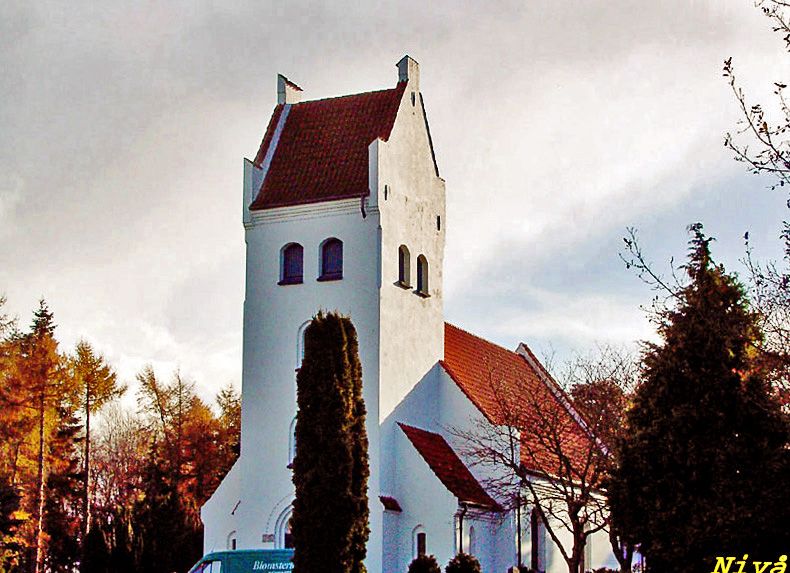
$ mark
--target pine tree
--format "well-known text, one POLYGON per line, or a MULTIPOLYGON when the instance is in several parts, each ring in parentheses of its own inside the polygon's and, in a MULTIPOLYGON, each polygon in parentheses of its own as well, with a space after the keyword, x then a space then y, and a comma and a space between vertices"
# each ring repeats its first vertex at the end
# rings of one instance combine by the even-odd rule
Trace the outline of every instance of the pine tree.
POLYGON ((611 480, 613 518, 619 527, 640 544, 651 572, 688 571, 713 571, 714 555, 749 555, 753 558, 777 559, 787 521, 788 422, 752 359, 754 347, 761 335, 740 284, 711 260, 710 243, 699 224, 693 226, 686 272, 689 283, 675 294, 675 305, 658 313, 658 330, 663 342, 647 345, 643 359, 644 381, 637 389, 620 450, 620 463, 611 480))
POLYGON ((81 500, 85 485, 79 455, 82 427, 76 413, 77 406, 76 399, 73 403, 65 402, 59 406, 55 420, 55 427, 48 441, 46 492, 43 509, 43 532, 46 537, 46 548, 43 558, 44 570, 50 573, 73 573, 81 556, 81 539, 79 534, 81 521, 81 500))
POLYGON ((228 384, 217 394, 215 400, 220 411, 220 415, 218 420, 220 428, 218 457, 216 465, 216 474, 219 479, 223 478, 232 467, 240 453, 241 405, 241 395, 232 385, 228 384))
POLYGON ((44 505, 46 500, 47 448, 53 408, 63 397, 63 379, 61 369, 61 361, 54 336, 54 317, 43 298, 35 312, 30 332, 22 336, 20 342, 21 354, 19 374, 31 401, 32 411, 35 412, 37 443, 36 475, 31 504, 32 528, 29 560, 35 573, 42 570, 43 561, 44 505))
POLYGON ((305 357, 297 377, 297 395, 296 452, 293 477, 296 493, 293 511, 292 531, 295 545, 294 569, 296 573, 365 573, 364 562, 369 531, 368 520, 367 480, 369 476, 364 402, 362 396, 362 380, 356 333, 351 320, 334 313, 319 313, 305 331, 305 357))
POLYGON ((134 541, 137 564, 136 571, 186 571, 190 565, 199 559, 202 552, 202 531, 198 517, 188 510, 184 500, 172 478, 170 466, 157 459, 156 448, 152 448, 151 455, 143 483, 143 495, 135 504, 132 521, 135 531, 134 541))
POLYGON ((450 560, 445 568, 445 573, 481 573, 481 567, 479 562, 475 556, 461 552, 457 554, 450 560))

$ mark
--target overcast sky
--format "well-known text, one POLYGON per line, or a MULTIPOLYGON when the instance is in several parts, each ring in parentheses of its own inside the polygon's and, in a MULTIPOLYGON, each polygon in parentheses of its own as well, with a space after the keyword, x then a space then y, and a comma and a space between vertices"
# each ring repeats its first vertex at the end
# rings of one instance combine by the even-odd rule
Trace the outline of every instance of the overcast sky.
POLYGON ((283 73, 304 88, 306 100, 385 88, 397 82, 395 64, 406 52, 421 64, 421 81, 440 171, 447 185, 446 316, 449 321, 513 349, 522 340, 540 353, 554 347, 561 355, 589 348, 597 341, 629 343, 652 334, 640 308, 653 295, 618 258, 626 226, 638 227, 645 250, 660 268, 685 255, 687 224, 700 220, 717 240, 713 252, 733 270, 742 272, 743 234, 747 229, 760 256, 779 255, 778 230, 785 213, 783 197, 734 162, 721 142, 739 116, 720 67, 730 55, 750 95, 768 101, 773 80, 790 79, 783 44, 749 0, 643 1, 402 2, 397 4, 277 2, 0 2, 0 291, 25 326, 42 295, 56 315, 59 339, 69 348, 81 336, 95 343, 128 382, 149 361, 164 376, 178 366, 207 397, 229 381, 240 384, 244 248, 241 220, 242 158, 254 156, 276 100, 276 73, 283 73))

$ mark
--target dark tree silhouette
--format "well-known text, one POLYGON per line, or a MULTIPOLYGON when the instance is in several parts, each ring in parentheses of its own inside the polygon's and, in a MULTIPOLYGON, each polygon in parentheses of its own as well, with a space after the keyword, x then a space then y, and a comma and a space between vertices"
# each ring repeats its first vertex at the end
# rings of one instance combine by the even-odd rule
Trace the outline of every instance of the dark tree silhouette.
POLYGON ((362 378, 355 330, 350 320, 335 313, 319 313, 305 331, 305 357, 297 377, 297 392, 296 455, 293 463, 295 492, 292 527, 295 548, 294 569, 296 573, 364 573, 364 561, 369 530, 368 521, 367 480, 369 475, 364 402, 362 396, 362 378))
POLYGON ((710 241, 699 224, 691 226, 690 254, 684 270, 689 280, 672 292, 666 307, 658 307, 654 316, 662 342, 647 344, 644 356, 644 380, 636 390, 633 407, 628 412, 619 466, 614 469, 611 485, 611 508, 614 521, 639 545, 652 571, 659 573, 674 571, 712 571, 715 555, 749 555, 773 561, 782 549, 787 520, 788 424, 755 358, 754 348, 761 336, 757 316, 750 310, 742 286, 711 259, 710 241))

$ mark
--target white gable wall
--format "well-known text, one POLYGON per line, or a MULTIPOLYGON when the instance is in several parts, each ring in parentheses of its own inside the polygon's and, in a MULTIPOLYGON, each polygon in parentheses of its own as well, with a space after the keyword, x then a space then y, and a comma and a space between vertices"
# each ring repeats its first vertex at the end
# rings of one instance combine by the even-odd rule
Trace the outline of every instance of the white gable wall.
POLYGON ((227 541, 230 534, 238 529, 237 519, 233 510, 241 498, 241 477, 239 469, 240 465, 238 460, 228 473, 212 496, 201 508, 201 518, 204 524, 204 553, 228 549, 227 541))
MULTIPOLYGON (((398 422, 441 434, 462 459, 458 441, 452 434, 451 429, 469 430, 485 418, 440 365, 436 364, 432 370, 406 395, 394 411, 382 424, 382 493, 395 497, 403 505, 410 504, 414 509, 408 516, 405 512, 392 522, 384 541, 409 539, 415 526, 423 521, 430 521, 434 528, 444 528, 434 544, 429 543, 428 552, 436 554, 442 568, 458 548, 457 515, 459 511, 458 500, 447 491, 399 427, 398 422), (413 482, 413 475, 422 475, 426 471, 452 500, 449 504, 432 490, 413 482), (406 457, 419 467, 419 471, 404 463, 406 457)), ((465 549, 468 553, 469 528, 475 525, 477 556, 486 571, 504 571, 515 562, 515 530, 512 515, 475 517, 473 510, 464 521, 465 549)), ((384 563, 384 573, 403 573, 412 557, 408 552, 399 551, 400 557, 384 563)), ((468 468, 479 481, 483 482, 489 469, 480 466, 468 468)), ((386 555, 393 554, 385 546, 386 555)))
POLYGON ((377 205, 380 212, 382 233, 380 306, 381 310, 381 385, 379 419, 383 421, 409 391, 444 355, 443 279, 442 274, 445 238, 445 183, 436 173, 419 92, 414 90, 419 78, 415 76, 416 62, 408 69, 412 74, 401 102, 393 129, 387 142, 376 140, 371 154, 372 170, 378 177, 371 185, 371 205, 377 205), (411 288, 405 289, 395 284, 398 280, 398 248, 405 244, 410 252, 411 288), (417 286, 417 260, 419 255, 426 256, 429 267, 429 298, 423 298, 414 292, 417 286), (439 216, 441 229, 436 228, 439 216))
POLYGON ((419 526, 427 535, 427 553, 435 555, 439 564, 442 568, 454 554, 454 515, 457 508, 457 501, 436 476, 405 434, 399 428, 392 443, 394 457, 397 461, 397 471, 398 479, 392 494, 399 502, 403 510, 401 514, 390 516, 388 511, 387 518, 397 524, 390 528, 392 535, 387 537, 387 553, 395 557, 393 561, 385 562, 383 572, 388 573, 405 573, 408 565, 417 553, 414 547, 414 531, 419 526))

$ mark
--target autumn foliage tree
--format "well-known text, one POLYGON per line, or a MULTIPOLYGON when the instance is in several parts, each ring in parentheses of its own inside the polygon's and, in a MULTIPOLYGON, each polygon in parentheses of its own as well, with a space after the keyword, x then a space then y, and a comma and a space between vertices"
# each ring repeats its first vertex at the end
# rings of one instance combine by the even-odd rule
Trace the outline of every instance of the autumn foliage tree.
POLYGON ((78 343, 72 356, 59 351, 53 314, 42 300, 30 328, 24 332, 3 311, 4 298, 0 297, 0 570, 4 573, 60 572, 103 573, 130 573, 142 570, 158 573, 186 570, 199 556, 202 542, 199 509, 235 461, 239 451, 240 395, 230 385, 221 390, 213 407, 196 396, 193 384, 176 373, 169 381, 161 381, 150 367, 140 372, 139 411, 123 408, 117 400, 124 390, 108 361, 85 342, 78 343))
POLYGON ((91 515, 90 509, 91 445, 91 417, 95 414, 106 404, 114 399, 118 398, 126 391, 126 387, 118 382, 115 372, 106 362, 105 358, 96 352, 88 342, 81 340, 77 345, 71 363, 72 376, 77 386, 77 393, 84 422, 82 509, 81 535, 84 540, 89 530, 91 515))
POLYGON ((364 561, 369 530, 368 521, 367 480, 369 475, 364 401, 362 395, 362 376, 355 330, 350 319, 334 313, 319 313, 306 329, 304 360, 297 376, 297 392, 296 453, 293 465, 293 479, 296 493, 293 507, 292 530, 295 548, 294 569, 296 573, 311 573, 317 571, 329 573, 364 573, 364 561))

